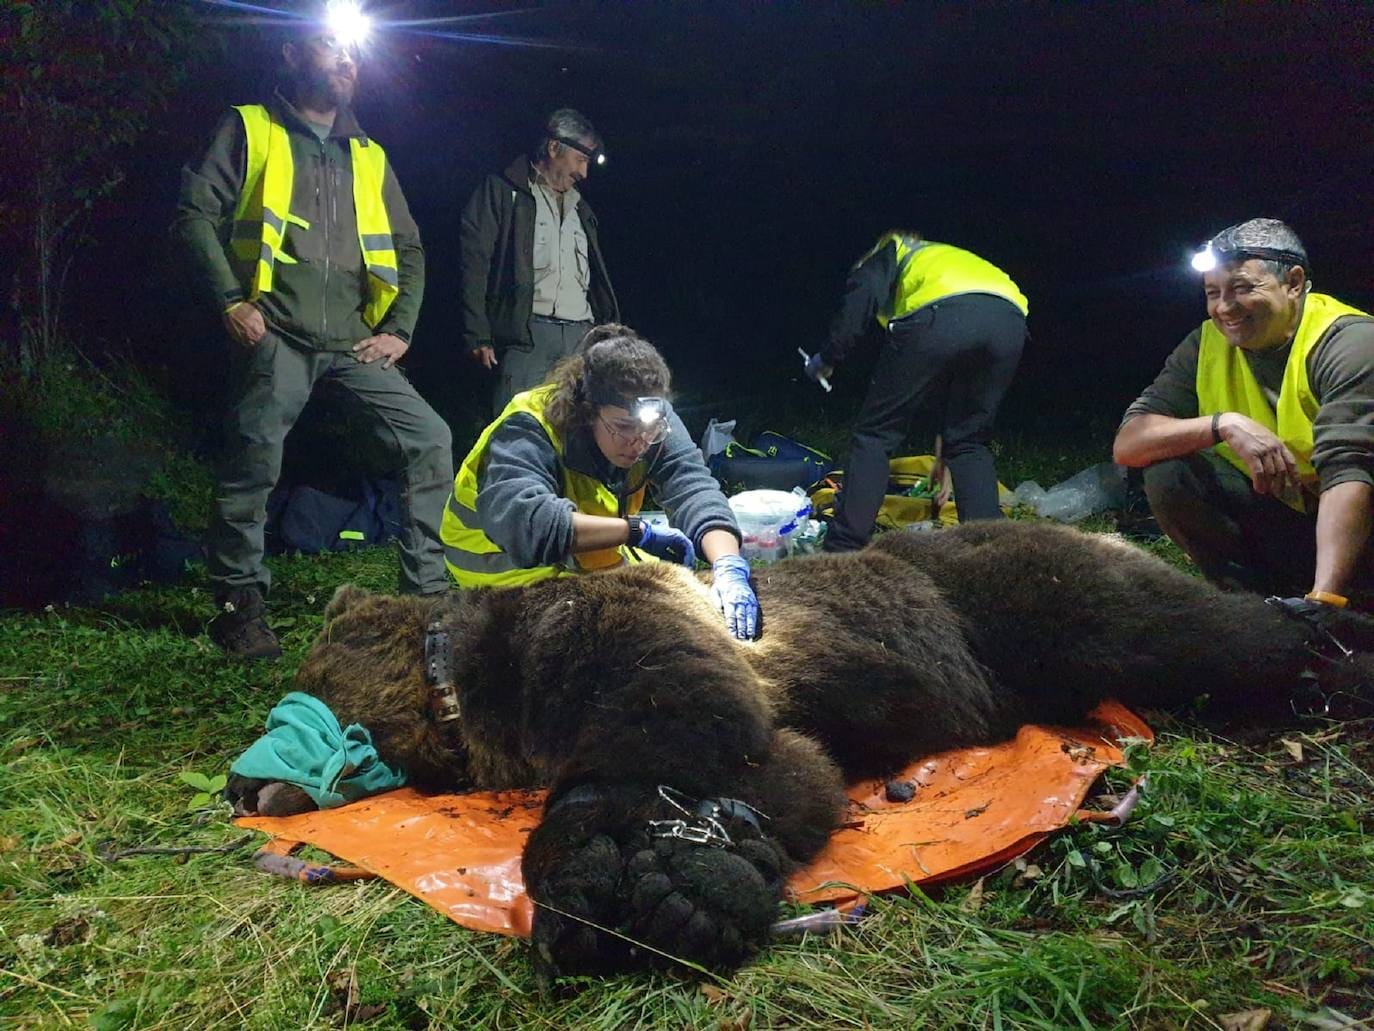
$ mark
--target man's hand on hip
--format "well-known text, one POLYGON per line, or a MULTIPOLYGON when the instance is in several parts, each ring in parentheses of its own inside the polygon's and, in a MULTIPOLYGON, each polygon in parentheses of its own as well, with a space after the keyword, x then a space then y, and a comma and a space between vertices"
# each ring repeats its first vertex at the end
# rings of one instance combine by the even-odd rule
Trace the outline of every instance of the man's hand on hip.
POLYGON ((257 307, 249 301, 242 301, 228 307, 223 314, 222 319, 226 331, 234 342, 246 348, 255 347, 266 334, 265 320, 257 307))
POLYGON ((368 364, 379 359, 383 361, 382 369, 391 368, 408 350, 409 344, 397 336, 387 333, 383 333, 365 339, 354 345, 352 351, 355 358, 361 363, 368 364))
POLYGON ((1253 488, 1256 492, 1279 497, 1289 488, 1297 489, 1300 484, 1296 460, 1290 449, 1267 427, 1238 412, 1225 412, 1217 422, 1217 431, 1223 440, 1246 464, 1250 472, 1253 488))
POLYGON ((493 345, 483 345, 468 351, 469 358, 489 370, 495 367, 498 363, 493 345))

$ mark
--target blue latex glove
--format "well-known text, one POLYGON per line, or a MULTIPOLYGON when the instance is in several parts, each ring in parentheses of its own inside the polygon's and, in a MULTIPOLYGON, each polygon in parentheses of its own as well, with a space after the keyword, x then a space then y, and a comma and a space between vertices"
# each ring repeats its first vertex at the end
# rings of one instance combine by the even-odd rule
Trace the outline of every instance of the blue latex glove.
POLYGON ((729 554, 720 557, 712 565, 712 594, 717 606, 723 612, 727 628, 737 639, 746 640, 756 638, 760 612, 758 600, 749 582, 750 570, 748 562, 739 555, 729 554))
POLYGON ((690 569, 695 566, 695 550, 690 538, 680 531, 671 527, 656 527, 644 521, 639 541, 630 543, 631 545, 661 560, 679 563, 690 569))

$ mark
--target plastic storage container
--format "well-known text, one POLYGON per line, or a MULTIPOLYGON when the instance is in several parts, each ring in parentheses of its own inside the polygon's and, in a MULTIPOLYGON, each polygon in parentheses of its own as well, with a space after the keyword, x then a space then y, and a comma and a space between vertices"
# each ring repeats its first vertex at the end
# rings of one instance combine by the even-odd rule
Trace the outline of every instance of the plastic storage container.
POLYGON ((811 511, 810 499, 800 491, 790 492, 760 489, 741 492, 728 499, 743 536, 741 554, 747 560, 766 563, 778 560, 789 553, 794 536, 800 527, 805 525, 811 511))

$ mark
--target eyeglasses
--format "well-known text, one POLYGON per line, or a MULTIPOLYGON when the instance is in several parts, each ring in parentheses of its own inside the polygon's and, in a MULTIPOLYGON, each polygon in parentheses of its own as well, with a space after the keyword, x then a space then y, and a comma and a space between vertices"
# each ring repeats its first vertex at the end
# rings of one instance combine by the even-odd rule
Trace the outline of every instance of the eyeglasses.
POLYGON ((346 56, 356 64, 360 55, 360 48, 357 41, 334 35, 327 34, 313 37, 308 43, 325 56, 334 59, 346 56))
POLYGON ((625 443, 632 443, 641 439, 646 445, 658 444, 667 437, 670 428, 666 418, 658 418, 648 422, 633 418, 609 420, 599 414, 598 419, 615 440, 625 443))

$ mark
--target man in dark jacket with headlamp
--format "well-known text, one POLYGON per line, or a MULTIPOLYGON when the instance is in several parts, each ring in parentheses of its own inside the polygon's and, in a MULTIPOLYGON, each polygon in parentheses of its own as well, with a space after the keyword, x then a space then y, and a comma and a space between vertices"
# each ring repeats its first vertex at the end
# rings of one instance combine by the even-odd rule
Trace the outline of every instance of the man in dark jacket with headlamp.
POLYGON ((600 248, 597 219, 577 188, 593 167, 606 163, 600 138, 587 118, 572 109, 559 109, 548 116, 529 155, 516 158, 501 174, 488 175, 465 206, 460 229, 462 298, 465 346, 473 359, 497 374, 492 407, 498 413, 516 393, 540 384, 555 363, 570 354, 593 324, 619 321, 619 311, 600 248))

